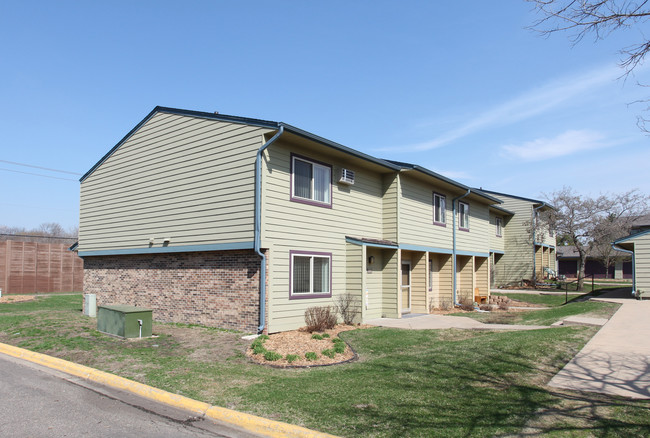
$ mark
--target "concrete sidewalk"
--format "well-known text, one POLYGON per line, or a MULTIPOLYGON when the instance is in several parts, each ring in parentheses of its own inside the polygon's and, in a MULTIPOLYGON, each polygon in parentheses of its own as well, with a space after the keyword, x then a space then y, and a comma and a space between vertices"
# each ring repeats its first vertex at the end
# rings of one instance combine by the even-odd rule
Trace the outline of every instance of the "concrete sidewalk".
POLYGON ((525 325, 501 324, 486 324, 467 317, 439 315, 430 315, 410 315, 399 319, 395 318, 380 318, 366 321, 367 324, 384 327, 410 329, 418 330, 433 329, 448 329, 452 328, 482 330, 531 330, 547 328, 547 326, 525 325))
POLYGON ((633 398, 646 399, 650 398, 650 318, 650 301, 639 301, 628 298, 617 298, 626 294, 615 291, 610 294, 605 294, 593 300, 615 302, 623 304, 613 316, 571 361, 549 382, 550 386, 579 391, 596 392, 633 398))

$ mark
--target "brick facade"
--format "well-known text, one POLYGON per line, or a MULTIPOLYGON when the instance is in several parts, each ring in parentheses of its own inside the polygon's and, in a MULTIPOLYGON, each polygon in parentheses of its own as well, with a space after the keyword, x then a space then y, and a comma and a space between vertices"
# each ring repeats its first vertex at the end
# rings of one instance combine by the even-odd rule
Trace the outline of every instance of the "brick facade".
MULTIPOLYGON (((259 279, 260 257, 252 250, 108 256, 84 257, 84 293, 96 294, 98 306, 110 304, 124 304, 152 308, 154 321, 189 323, 256 333, 259 325, 259 279)), ((268 304, 266 321, 268 326, 268 304)))

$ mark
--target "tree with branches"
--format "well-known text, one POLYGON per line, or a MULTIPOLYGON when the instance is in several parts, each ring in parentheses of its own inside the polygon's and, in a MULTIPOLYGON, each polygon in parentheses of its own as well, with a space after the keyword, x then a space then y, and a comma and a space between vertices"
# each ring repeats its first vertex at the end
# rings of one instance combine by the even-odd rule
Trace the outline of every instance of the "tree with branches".
POLYGON ((573 242, 578 253, 578 289, 582 289, 584 282, 586 258, 588 254, 600 251, 603 256, 609 260, 613 255, 613 251, 606 251, 605 246, 611 247, 613 241, 628 234, 634 221, 647 213, 650 198, 634 190, 618 194, 602 194, 595 198, 578 194, 572 189, 565 186, 560 190, 543 196, 556 208, 549 215, 549 223, 557 232, 573 242))
MULTIPOLYGON (((540 17, 529 28, 540 33, 545 36, 560 32, 573 32, 570 36, 572 43, 576 44, 583 40, 587 35, 593 35, 596 41, 602 40, 616 31, 632 28, 638 28, 645 24, 650 18, 650 7, 649 0, 636 1, 624 0, 525 0, 533 4, 540 17)), ((619 64, 624 70, 624 77, 628 76, 635 68, 642 64, 650 49, 650 41, 644 36, 641 41, 628 47, 621 48, 620 52, 622 58, 619 64)), ((640 128, 647 132, 646 123, 650 120, 638 115, 638 124, 640 128)), ((649 99, 639 99, 636 103, 647 103, 649 99)), ((650 110, 650 104, 644 110, 650 110)))

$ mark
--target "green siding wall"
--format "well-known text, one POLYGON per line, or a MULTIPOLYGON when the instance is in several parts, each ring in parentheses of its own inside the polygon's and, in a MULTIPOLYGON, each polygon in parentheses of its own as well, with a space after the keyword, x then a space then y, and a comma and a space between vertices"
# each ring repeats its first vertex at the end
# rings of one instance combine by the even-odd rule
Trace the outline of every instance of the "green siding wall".
POLYGON ((81 184, 79 251, 143 248, 149 248, 149 238, 155 237, 154 246, 162 246, 163 238, 170 237, 169 247, 178 246, 253 241, 254 160, 257 149, 261 146, 266 130, 249 126, 183 116, 157 113, 124 143, 81 184))

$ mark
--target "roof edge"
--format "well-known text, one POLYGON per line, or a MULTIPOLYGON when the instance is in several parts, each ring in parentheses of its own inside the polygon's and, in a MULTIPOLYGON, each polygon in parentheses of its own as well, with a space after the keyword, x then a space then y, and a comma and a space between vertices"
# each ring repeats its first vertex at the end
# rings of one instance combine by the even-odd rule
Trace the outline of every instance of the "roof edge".
POLYGON ((545 201, 520 196, 488 190, 484 189, 475 189, 487 193, 497 195, 505 196, 513 198, 527 201, 539 204, 544 204, 550 208, 557 211, 557 209, 551 204, 545 201))

